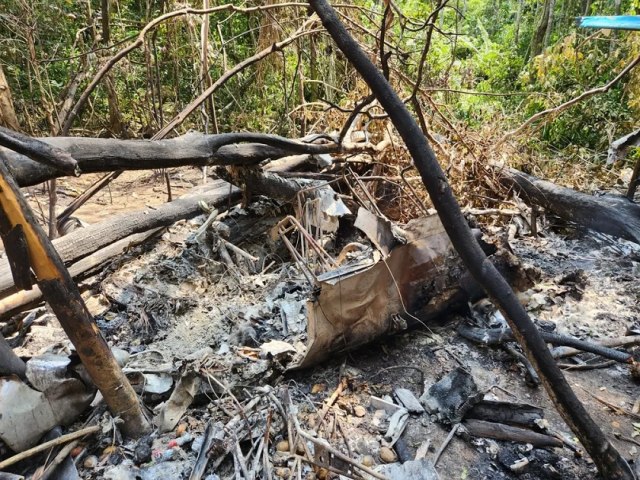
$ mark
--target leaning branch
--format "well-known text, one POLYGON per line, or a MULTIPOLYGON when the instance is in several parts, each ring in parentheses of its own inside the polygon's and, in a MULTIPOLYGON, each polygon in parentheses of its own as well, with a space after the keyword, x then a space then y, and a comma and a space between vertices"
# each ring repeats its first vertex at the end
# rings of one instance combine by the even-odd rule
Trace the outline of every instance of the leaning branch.
POLYGON ((606 93, 640 62, 640 54, 620 72, 617 76, 604 86, 598 87, 584 92, 578 96, 560 105, 537 113, 531 117, 516 129, 507 133, 500 139, 496 145, 500 145, 507 140, 512 137, 519 134, 533 124, 547 116, 553 118, 574 105, 597 94, 606 93))
POLYGON ((225 73, 185 108, 153 137, 155 139, 160 138, 164 138, 170 131, 178 126, 211 95, 228 80, 247 67, 274 53, 282 50, 287 46, 299 38, 308 35, 319 32, 318 30, 308 29, 318 20, 313 18, 308 20, 292 35, 281 42, 277 42, 239 63, 225 73))
POLYGON ((485 255, 470 229, 440 165, 424 135, 398 95, 340 21, 334 9, 324 0, 310 0, 310 4, 339 48, 367 83, 389 116, 408 149, 413 159, 450 240, 474 279, 481 285, 504 314, 515 336, 529 359, 536 369, 549 395, 562 416, 586 448, 603 477, 632 480, 634 476, 629 466, 595 423, 574 393, 548 350, 544 341, 511 287, 485 255))

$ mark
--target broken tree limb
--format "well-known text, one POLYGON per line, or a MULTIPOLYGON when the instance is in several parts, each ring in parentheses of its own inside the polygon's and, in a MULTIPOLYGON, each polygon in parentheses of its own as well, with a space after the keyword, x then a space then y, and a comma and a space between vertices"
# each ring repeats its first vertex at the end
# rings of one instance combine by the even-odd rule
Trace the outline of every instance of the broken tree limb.
MULTIPOLYGON (((594 343, 581 340, 570 336, 547 332, 539 331, 540 336, 547 342, 556 345, 567 346, 575 348, 585 352, 593 353, 609 359, 615 360, 621 363, 631 363, 633 356, 627 352, 623 352, 594 343)), ((458 333, 463 337, 469 340, 488 346, 499 346, 506 342, 510 342, 515 341, 515 337, 510 329, 495 328, 488 329, 475 328, 462 324, 458 328, 458 333)))
POLYGON ((607 155, 607 165, 611 165, 625 156, 630 147, 640 147, 640 127, 638 129, 612 142, 611 142, 607 155))
POLYGON ((563 187, 511 168, 500 169, 501 181, 505 184, 516 189, 527 203, 538 205, 550 212, 568 221, 574 222, 584 227, 635 242, 640 244, 640 206, 625 197, 613 195, 594 196, 563 187))
MULTIPOLYGON (((529 443, 536 447, 555 447, 562 448, 563 442, 559 439, 552 436, 536 432, 523 428, 481 420, 472 419, 464 420, 462 424, 470 435, 482 438, 491 438, 499 440, 510 441, 522 443, 529 443)), ((605 477, 608 478, 619 478, 617 477, 605 477)))
POLYGON ((0 145, 23 155, 27 155, 36 161, 62 171, 68 174, 79 174, 77 162, 73 158, 68 152, 52 146, 44 142, 0 126, 0 145))
MULTIPOLYGON (((112 258, 123 253, 124 251, 145 241, 159 232, 163 228, 158 228, 129 236, 105 247, 85 257, 68 267, 69 273, 74 279, 83 276, 99 267, 112 258)), ((10 317, 27 308, 37 302, 42 298, 42 293, 37 285, 30 290, 21 290, 7 297, 0 299, 0 319, 10 317)))
MULTIPOLYGON (((640 335, 629 335, 624 337, 600 339, 595 343, 600 346, 613 348, 614 347, 626 347, 640 345, 640 335)), ((555 348, 552 352, 553 356, 558 359, 570 357, 581 353, 581 350, 565 346, 555 348)))
POLYGON ((425 137, 405 105, 391 86, 340 21, 334 9, 324 0, 310 0, 310 4, 339 48, 367 83, 389 116, 408 149, 422 178, 424 184, 454 246, 467 268, 503 312, 525 353, 534 366, 557 409, 588 451, 603 477, 625 480, 634 480, 634 475, 628 464, 606 437, 574 393, 551 355, 533 323, 510 286, 487 258, 471 231, 443 171, 425 137))
POLYGON ((3 470, 12 465, 46 450, 53 447, 99 432, 103 428, 99 425, 94 425, 56 438, 15 455, 7 459, 0 462, 0 470, 3 470))
MULTIPOLYGON (((317 154, 364 151, 372 150, 373 146, 366 144, 340 144, 330 141, 321 144, 289 139, 275 135, 248 133, 231 133, 208 135, 193 132, 179 137, 163 140, 128 140, 74 137, 47 137, 38 139, 51 146, 66 152, 76 159, 79 167, 83 173, 107 172, 117 170, 134 170, 168 168, 184 166, 229 165, 252 165, 268 159, 275 159, 297 154, 317 154)), ((67 175, 64 171, 35 162, 20 154, 2 149, 7 159, 7 166, 19 186, 35 185, 49 179, 67 175)))
POLYGON ((42 229, 34 218, 26 201, 5 167, 4 162, 0 162, 0 205, 9 222, 14 226, 21 225, 28 245, 28 257, 22 261, 29 262, 44 296, 76 350, 87 372, 103 396, 113 415, 121 417, 124 421, 122 428, 124 433, 128 436, 136 438, 150 432, 150 425, 143 413, 136 394, 121 369, 83 301, 78 289, 58 254, 42 229))

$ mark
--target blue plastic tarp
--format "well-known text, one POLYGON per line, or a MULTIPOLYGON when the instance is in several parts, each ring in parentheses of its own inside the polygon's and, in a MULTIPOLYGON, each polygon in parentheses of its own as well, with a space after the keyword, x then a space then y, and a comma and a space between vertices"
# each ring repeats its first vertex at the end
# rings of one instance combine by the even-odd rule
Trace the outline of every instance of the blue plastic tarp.
POLYGON ((599 28, 606 29, 629 30, 640 30, 640 16, 632 16, 598 16, 580 17, 578 20, 578 26, 584 28, 599 28))

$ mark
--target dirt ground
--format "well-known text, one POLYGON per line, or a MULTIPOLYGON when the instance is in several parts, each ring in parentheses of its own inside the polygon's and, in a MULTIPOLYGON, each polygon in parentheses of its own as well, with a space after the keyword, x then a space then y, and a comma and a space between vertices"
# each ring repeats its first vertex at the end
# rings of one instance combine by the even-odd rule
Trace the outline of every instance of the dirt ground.
MULTIPOLYGON (((301 302, 308 290, 305 279, 282 246, 268 240, 268 231, 278 220, 278 208, 264 201, 246 212, 237 209, 226 220, 240 226, 233 242, 261 260, 258 274, 235 273, 210 255, 206 247, 189 240, 207 215, 173 225, 156 241, 131 250, 98 275, 83 281, 86 296, 109 343, 136 355, 153 350, 174 367, 202 348, 210 347, 220 361, 213 370, 238 394, 250 399, 252 389, 267 385, 276 388, 287 385, 298 408, 301 423, 360 460, 370 454, 378 464, 382 434, 374 408, 370 408, 370 396, 391 395, 395 388, 407 388, 419 397, 428 387, 459 366, 470 372, 485 398, 531 404, 542 408, 550 428, 570 441, 576 441, 542 387, 528 386, 522 365, 503 350, 481 347, 457 336, 456 328, 463 317, 442 318, 439 323, 387 337, 310 369, 288 372, 283 368, 247 358, 266 340, 283 339, 277 306, 282 297, 301 302), (343 379, 348 383, 330 410, 328 425, 314 425, 315 416, 343 379)), ((541 271, 541 281, 521 296, 534 319, 556 325, 556 332, 593 340, 622 336, 640 327, 640 248, 632 244, 565 228, 544 230, 542 237, 520 236, 509 240, 516 255, 541 271)), ((436 468, 441 479, 578 479, 599 478, 591 461, 568 448, 545 449, 457 434, 443 451, 436 468), (517 474, 508 468, 519 458, 528 458, 529 466, 517 474)), ((565 375, 587 409, 624 457, 633 462, 638 457, 636 418, 620 412, 630 412, 640 392, 626 365, 617 364, 594 370, 565 370, 565 375)), ((135 207, 158 205, 166 200, 166 188, 161 177, 152 173, 127 173, 75 215, 90 224, 135 207)), ((425 414, 412 417, 395 450, 401 461, 412 459, 420 445, 429 440, 427 458, 432 460, 452 428, 425 414)), ((50 346, 51 340, 64 340, 53 321, 35 328, 19 352, 34 354, 50 346)), ((214 405, 200 399, 187 411, 186 423, 195 436, 202 434, 207 419, 221 415, 214 405)), ((173 192, 176 197, 201 181, 201 172, 195 168, 172 173, 173 192)), ((60 203, 62 207, 92 181, 90 176, 60 181, 60 203)), ((81 468, 82 478, 122 478, 108 475, 109 469, 131 455, 126 449, 97 468, 81 468)), ((289 342, 305 342, 306 335, 302 326, 288 337, 289 342)), ((34 187, 30 199, 35 207, 47 198, 34 187)), ((196 452, 186 449, 184 458, 190 466, 195 460, 196 452)), ((88 445, 87 452, 100 455, 102 445, 88 445)), ((220 467, 220 477, 234 469, 226 463, 220 467)), ((164 397, 146 397, 151 407, 164 397)))

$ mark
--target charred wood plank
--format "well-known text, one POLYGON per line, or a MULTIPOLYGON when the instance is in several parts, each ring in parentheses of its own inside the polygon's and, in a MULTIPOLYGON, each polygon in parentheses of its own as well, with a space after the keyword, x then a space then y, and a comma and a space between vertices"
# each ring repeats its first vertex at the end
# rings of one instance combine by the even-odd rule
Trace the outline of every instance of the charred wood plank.
POLYGON ((469 419, 462 422, 462 424, 470 435, 477 437, 531 444, 536 447, 555 447, 562 448, 563 442, 558 438, 526 429, 482 420, 469 419))
POLYGON ((538 422, 544 418, 543 411, 541 408, 531 405, 520 403, 515 403, 498 401, 482 400, 471 408, 465 415, 465 419, 474 419, 495 422, 512 425, 519 425, 531 428, 538 428, 538 422))

